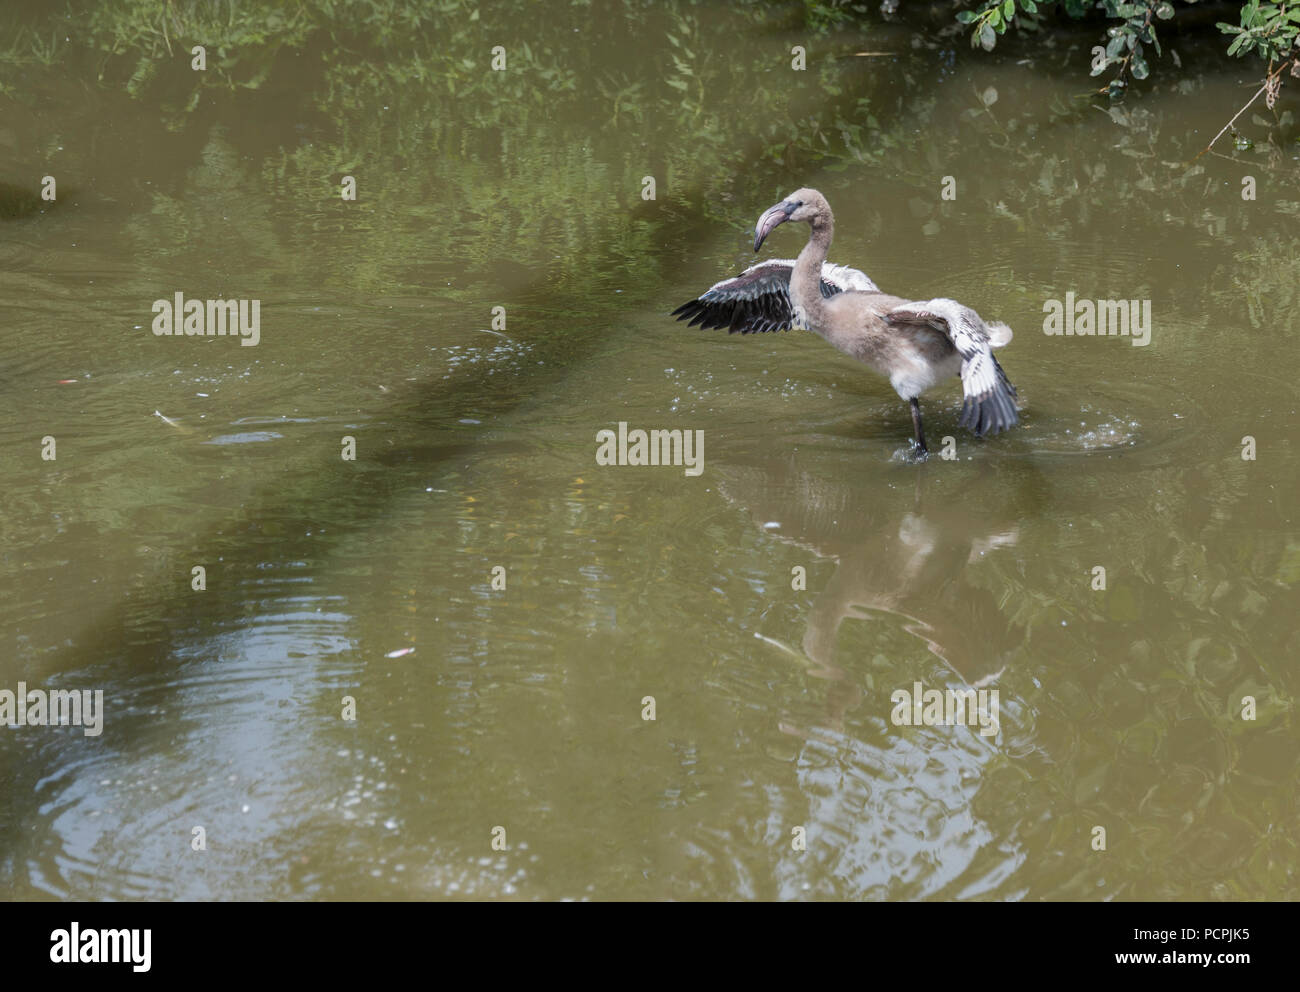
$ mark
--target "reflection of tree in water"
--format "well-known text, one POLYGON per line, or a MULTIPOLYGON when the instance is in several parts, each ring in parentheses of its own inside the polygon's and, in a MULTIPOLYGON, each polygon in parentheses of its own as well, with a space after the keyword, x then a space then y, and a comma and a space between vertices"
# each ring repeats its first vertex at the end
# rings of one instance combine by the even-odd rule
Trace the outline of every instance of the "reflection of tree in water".
MULTIPOLYGON (((70 31, 62 5, 18 3, 11 34, 0 47, 0 91, 29 99, 93 65, 94 86, 124 89, 181 135, 223 118, 234 126, 228 140, 238 154, 264 160, 265 180, 292 202, 291 259, 342 226, 362 236, 352 264, 320 275, 373 291, 407 267, 413 284, 443 272, 433 260, 547 258, 609 235, 611 215, 635 222, 618 255, 642 262, 663 240, 651 225, 670 216, 684 242, 701 219, 741 227, 751 218, 757 182, 770 198, 775 175, 809 177, 829 165, 846 171, 818 178, 820 189, 859 202, 869 172, 871 197, 850 224, 864 233, 921 225, 937 244, 936 268, 952 276, 970 265, 969 242, 1014 249, 1033 231, 1034 257, 1017 268, 992 263, 983 275, 989 293, 1013 302, 1031 270, 1076 272, 1098 219, 1121 212, 1137 246, 1162 237, 1172 227, 1190 233, 1202 265, 1171 265, 1108 239, 1092 277, 1190 314, 1223 304, 1234 310, 1244 289, 1254 314, 1279 270, 1293 270, 1295 204, 1284 197, 1263 199, 1250 209, 1252 245, 1266 245, 1240 288, 1204 279, 1204 270, 1241 275, 1229 251, 1244 241, 1239 197, 1207 195, 1211 189, 1237 183, 1246 164, 1265 187, 1289 160, 1233 162, 1207 156, 1191 168, 1175 167, 1200 151, 1220 110, 1154 92, 1131 104, 1095 107, 1073 99, 1077 78, 986 54, 912 48, 915 26, 872 24, 873 38, 898 54, 887 62, 859 58, 860 24, 837 29, 812 7, 776 2, 701 8, 683 1, 649 6, 632 0, 569 11, 523 1, 492 4, 374 0, 358 8, 254 2, 237 5, 172 4, 164 31, 155 0, 91 5, 70 31), (988 105, 989 88, 936 98, 933 86, 916 84, 954 54, 996 81, 1000 98, 988 105), (775 72, 769 46, 736 44, 751 35, 819 44, 805 72, 775 72), (935 202, 934 183, 949 161, 1001 164, 964 170, 961 201, 989 205, 972 213, 935 202), (237 103, 250 95, 283 107, 293 125, 274 134, 245 127, 237 103), (361 174, 361 198, 345 216, 321 187, 348 172, 361 174), (209 47, 211 70, 194 73, 183 55, 195 43, 209 47), (638 180, 648 173, 659 179, 658 203, 640 203, 638 180), (497 43, 508 49, 509 71, 490 71, 490 49, 497 43), (70 38, 52 52, 36 51, 51 36, 70 38), (1099 142, 1119 153, 1097 162, 1099 142)), ((0 218, 25 208, 8 197, 0 195, 0 218)), ((86 112, 79 93, 67 103, 69 116, 86 112)), ((60 148, 63 135, 50 132, 38 143, 60 148)), ((1210 335, 1213 321, 1184 333, 1210 335)))

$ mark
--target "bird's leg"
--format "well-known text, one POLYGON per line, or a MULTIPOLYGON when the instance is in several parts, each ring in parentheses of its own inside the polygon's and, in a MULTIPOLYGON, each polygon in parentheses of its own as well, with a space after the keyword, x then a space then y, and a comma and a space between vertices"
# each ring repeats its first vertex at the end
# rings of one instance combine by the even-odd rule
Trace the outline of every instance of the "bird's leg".
POLYGON ((925 442, 923 431, 921 413, 918 398, 914 397, 909 400, 914 428, 914 438, 915 454, 923 456, 928 454, 928 449, 925 442))

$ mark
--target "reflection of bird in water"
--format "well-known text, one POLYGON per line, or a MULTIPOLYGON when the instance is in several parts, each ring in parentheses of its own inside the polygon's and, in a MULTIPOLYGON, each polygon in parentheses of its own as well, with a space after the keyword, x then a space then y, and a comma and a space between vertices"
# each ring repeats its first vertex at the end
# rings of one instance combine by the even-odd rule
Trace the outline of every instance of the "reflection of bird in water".
POLYGON ((829 680, 828 707, 831 726, 841 726, 844 713, 858 705, 861 695, 857 683, 834 658, 838 635, 845 619, 874 620, 884 613, 901 619, 903 628, 968 686, 979 687, 994 681, 1023 637, 1003 613, 993 592, 972 581, 979 572, 970 568, 995 549, 1014 547, 1020 536, 1014 508, 998 485, 982 487, 989 499, 980 501, 981 487, 965 482, 960 499, 945 498, 940 478, 917 478, 917 496, 904 507, 888 507, 866 495, 881 489, 845 478, 842 461, 821 475, 785 459, 721 470, 720 492, 730 501, 746 506, 756 522, 775 537, 838 563, 834 573, 816 597, 808 615, 801 653, 763 636, 763 640, 807 665, 811 674, 829 680), (922 509, 921 494, 928 488, 935 497, 922 509))

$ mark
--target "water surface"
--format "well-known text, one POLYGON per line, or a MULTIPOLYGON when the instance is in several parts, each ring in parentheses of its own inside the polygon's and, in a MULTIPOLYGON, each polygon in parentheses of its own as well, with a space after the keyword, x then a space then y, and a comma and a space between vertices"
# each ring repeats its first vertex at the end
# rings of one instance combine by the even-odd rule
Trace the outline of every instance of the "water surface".
MULTIPOLYGON (((878 24, 818 35, 785 6, 533 11, 501 33, 517 67, 499 81, 487 69, 490 29, 423 27, 445 76, 395 71, 426 48, 367 51, 364 31, 329 74, 291 62, 320 52, 314 36, 255 89, 204 88, 190 111, 184 73, 133 98, 74 62, 1 99, 3 181, 26 188, 57 175, 58 202, 0 223, 0 444, 5 472, 0 569, 0 685, 103 689, 105 727, 0 729, 0 892, 13 899, 164 899, 1231 899, 1294 898, 1299 744, 1294 724, 1300 536, 1294 523, 1297 161, 1294 127, 1189 162, 1241 103, 1247 66, 1199 52, 1115 109, 1089 98, 1079 56, 968 52, 964 37, 913 49, 911 28, 878 24), (794 187, 822 189, 837 212, 833 260, 862 268, 889 293, 955 297, 1016 330, 1002 362, 1021 394, 1022 426, 983 442, 961 431, 957 383, 923 401, 932 446, 952 435, 958 457, 908 463, 909 413, 886 383, 805 333, 742 337, 685 328, 666 313, 748 263, 754 218, 794 187), (153 300, 187 297, 261 299, 261 342, 153 336, 153 300), (618 425, 705 431, 705 472, 596 465, 596 434, 618 425), (1044 335, 1043 303, 1066 296, 1151 300, 1152 342, 1044 335), (1000 731, 891 724, 890 693, 915 685, 999 690, 1000 731), (793 44, 809 46, 809 71, 789 69, 793 44), (358 176, 357 202, 338 197, 341 176, 358 176), (1241 200, 1242 176, 1257 177, 1258 200, 1241 200)), ((795 255, 800 231, 774 233, 763 254, 795 255)))

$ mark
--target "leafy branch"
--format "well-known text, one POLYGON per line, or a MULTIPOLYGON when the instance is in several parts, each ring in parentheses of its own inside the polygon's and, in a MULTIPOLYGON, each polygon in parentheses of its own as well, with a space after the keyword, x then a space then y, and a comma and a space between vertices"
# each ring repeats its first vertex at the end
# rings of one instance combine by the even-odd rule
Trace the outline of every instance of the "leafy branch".
MULTIPOLYGON (((1155 22, 1172 20, 1177 10, 1172 0, 987 0, 977 9, 959 10, 955 20, 971 29, 971 46, 991 50, 1012 25, 1036 30, 1041 16, 1056 8, 1075 20, 1100 11, 1112 22, 1106 31, 1106 43, 1092 48, 1091 76, 1115 70, 1104 92, 1115 98, 1122 96, 1130 78, 1143 81, 1150 73, 1145 45, 1154 49, 1157 56, 1163 56, 1155 22)), ((1278 0, 1274 2, 1249 1, 1242 6, 1239 25, 1218 23, 1219 30, 1234 37, 1226 53, 1239 57, 1254 52, 1267 61, 1273 100, 1282 78, 1273 72, 1275 64, 1289 59, 1294 67, 1300 31, 1300 0, 1278 0)), ((1182 6, 1190 6, 1196 0, 1189 0, 1182 6)))

